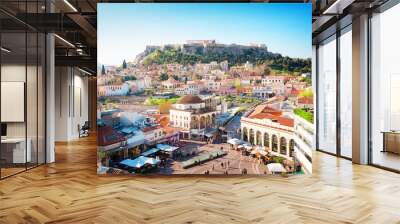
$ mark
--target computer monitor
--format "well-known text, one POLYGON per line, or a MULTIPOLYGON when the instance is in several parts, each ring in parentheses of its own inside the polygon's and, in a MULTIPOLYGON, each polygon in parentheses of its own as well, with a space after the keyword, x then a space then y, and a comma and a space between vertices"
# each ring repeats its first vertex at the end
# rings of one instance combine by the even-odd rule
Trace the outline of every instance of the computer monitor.
POLYGON ((2 137, 6 137, 7 135, 7 124, 5 123, 1 123, 1 135, 2 137))

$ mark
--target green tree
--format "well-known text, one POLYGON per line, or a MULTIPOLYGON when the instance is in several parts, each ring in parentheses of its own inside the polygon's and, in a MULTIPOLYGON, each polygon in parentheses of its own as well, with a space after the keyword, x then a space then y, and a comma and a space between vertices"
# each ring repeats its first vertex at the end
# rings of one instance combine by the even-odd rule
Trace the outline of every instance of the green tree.
POLYGON ((137 78, 134 76, 124 76, 123 80, 126 81, 136 80, 137 78))
POLYGON ((269 67, 267 65, 264 70, 264 73, 262 73, 266 76, 269 76, 271 73, 271 71, 269 67))
POLYGON ((105 66, 103 65, 102 64, 101 74, 104 75, 106 74, 105 66))
POLYGON ((163 81, 168 80, 169 76, 168 78, 168 74, 164 73, 162 73, 159 78, 160 81, 163 81))
POLYGON ((122 68, 125 69, 127 68, 127 64, 125 58, 123 61, 122 68))

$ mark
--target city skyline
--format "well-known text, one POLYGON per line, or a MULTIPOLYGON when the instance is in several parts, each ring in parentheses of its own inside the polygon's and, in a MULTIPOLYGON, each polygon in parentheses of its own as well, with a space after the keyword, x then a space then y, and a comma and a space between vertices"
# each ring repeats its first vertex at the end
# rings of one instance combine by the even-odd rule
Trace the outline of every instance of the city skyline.
POLYGON ((309 4, 289 4, 197 4, 189 3, 186 4, 99 4, 98 9, 99 45, 98 63, 109 65, 119 65, 124 60, 133 61, 136 55, 144 51, 147 45, 181 44, 188 40, 215 40, 219 43, 247 45, 254 44, 265 44, 269 51, 291 57, 300 58, 311 58, 311 31, 311 8, 309 4))

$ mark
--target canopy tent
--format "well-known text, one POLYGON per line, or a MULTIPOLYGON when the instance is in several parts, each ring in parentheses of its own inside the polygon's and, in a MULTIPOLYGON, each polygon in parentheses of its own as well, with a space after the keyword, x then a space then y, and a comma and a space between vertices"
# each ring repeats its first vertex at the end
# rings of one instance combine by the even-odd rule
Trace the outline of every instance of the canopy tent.
POLYGON ((173 146, 166 144, 157 144, 156 148, 157 147, 160 150, 166 152, 172 152, 180 148, 178 147, 173 146))
POLYGON ((257 154, 257 153, 264 156, 267 155, 267 152, 263 150, 257 149, 255 149, 251 151, 251 154, 257 154))
POLYGON ((129 134, 133 133, 136 129, 135 127, 125 127, 121 129, 121 132, 125 134, 129 134))
POLYGON ((126 159, 120 162, 120 164, 135 168, 140 168, 144 166, 146 164, 155 165, 159 163, 160 161, 160 160, 143 156, 141 156, 133 160, 129 159, 126 159))
POLYGON ((279 173, 286 172, 286 170, 283 166, 282 164, 278 163, 269 163, 271 164, 267 164, 267 167, 270 172, 275 173, 279 173))
POLYGON ((207 138, 211 138, 215 134, 217 130, 213 128, 214 129, 210 129, 206 130, 206 133, 205 131, 204 136, 209 137, 207 138))
POLYGON ((232 139, 227 140, 227 143, 234 145, 239 145, 243 143, 243 141, 236 138, 232 138, 232 139))
POLYGON ((248 143, 243 143, 245 144, 242 144, 245 149, 248 150, 248 151, 253 149, 253 146, 252 145, 248 143))
POLYGON ((153 154, 161 150, 157 148, 153 148, 149 150, 142 153, 141 155, 144 156, 148 156, 153 154))

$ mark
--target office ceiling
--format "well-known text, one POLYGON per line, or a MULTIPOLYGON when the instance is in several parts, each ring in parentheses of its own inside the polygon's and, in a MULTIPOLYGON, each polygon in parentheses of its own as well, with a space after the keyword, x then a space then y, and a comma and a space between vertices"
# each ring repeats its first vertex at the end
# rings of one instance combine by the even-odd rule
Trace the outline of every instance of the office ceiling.
POLYGON ((340 27, 341 24, 337 21, 349 20, 351 24, 351 18, 365 12, 372 11, 390 0, 313 0, 313 25, 312 29, 313 35, 313 42, 316 43, 321 37, 319 36, 326 36, 330 34, 324 34, 328 32, 335 32, 334 26, 340 27))
MULTIPOLYGON (((47 5, 45 0, 26 1, 24 0, 1 0, 0 5, 0 17, 1 27, 3 32, 17 33, 28 28, 43 32, 53 32, 57 34, 56 42, 56 65, 62 65, 79 66, 94 74, 96 70, 97 46, 97 3, 124 2, 139 2, 134 0, 47 0, 47 5)), ((255 2, 311 2, 313 5, 313 39, 334 25, 338 21, 348 15, 355 15, 359 12, 375 8, 388 0, 260 0, 255 0, 255 2)), ((157 1, 149 1, 145 0, 140 2, 183 2, 181 0, 157 1)), ((226 2, 222 0, 219 2, 226 2)), ((246 1, 237 0, 242 2, 246 1)))

